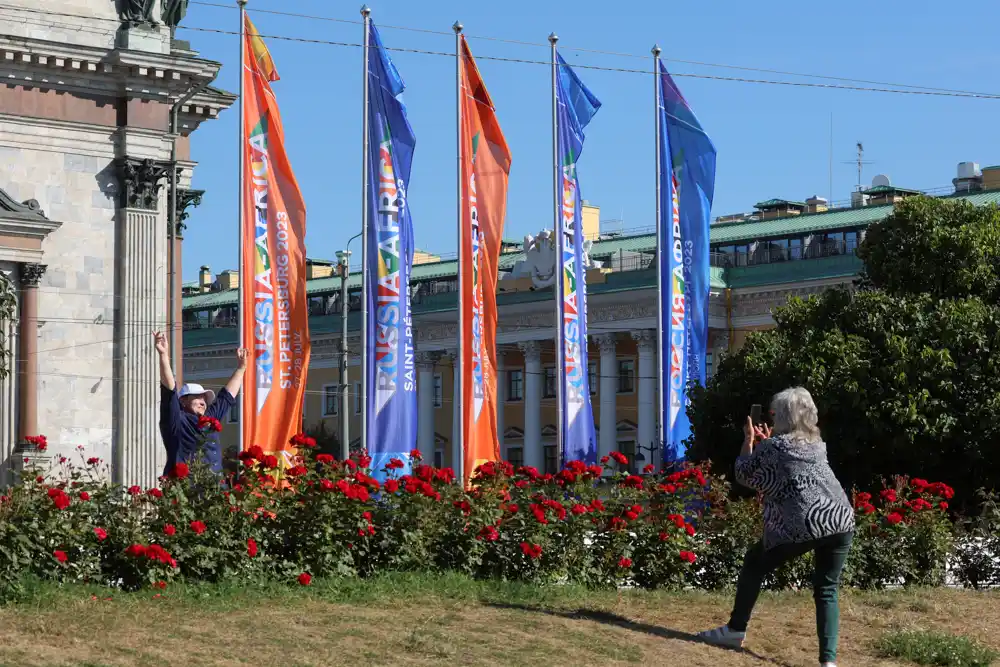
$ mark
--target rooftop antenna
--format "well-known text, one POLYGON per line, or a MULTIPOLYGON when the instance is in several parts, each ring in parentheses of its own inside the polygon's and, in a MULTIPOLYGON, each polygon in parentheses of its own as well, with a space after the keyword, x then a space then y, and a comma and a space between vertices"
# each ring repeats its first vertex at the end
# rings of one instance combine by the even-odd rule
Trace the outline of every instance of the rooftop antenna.
POLYGON ((855 160, 842 163, 856 165, 857 169, 857 191, 862 191, 862 177, 863 165, 867 165, 874 164, 874 162, 864 160, 864 148, 862 142, 858 141, 856 145, 857 154, 855 160))

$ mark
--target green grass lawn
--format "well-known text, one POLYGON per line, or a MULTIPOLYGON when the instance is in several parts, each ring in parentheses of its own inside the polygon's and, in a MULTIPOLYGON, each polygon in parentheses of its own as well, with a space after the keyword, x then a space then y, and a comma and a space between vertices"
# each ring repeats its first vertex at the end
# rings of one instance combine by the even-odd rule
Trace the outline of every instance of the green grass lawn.
MULTIPOLYGON (((693 641, 692 633, 725 622, 730 598, 702 593, 596 592, 568 586, 543 588, 503 582, 476 582, 457 576, 393 576, 366 581, 314 581, 311 587, 283 586, 244 588, 221 586, 173 586, 156 599, 152 593, 121 594, 98 588, 39 586, 21 603, 0 609, 0 667, 177 665, 190 666, 255 665, 294 667, 337 665, 570 665, 577 667, 616 665, 717 666, 740 665, 815 665, 817 651, 810 593, 763 595, 744 653, 717 649, 693 641)), ((910 664, 977 665, 989 662, 925 662, 921 656, 949 654, 949 641, 965 656, 990 656, 968 649, 961 637, 978 639, 983 649, 999 650, 1000 594, 945 590, 928 590, 875 594, 843 592, 841 665, 905 665, 910 664), (931 635, 903 631, 931 631, 931 635)))

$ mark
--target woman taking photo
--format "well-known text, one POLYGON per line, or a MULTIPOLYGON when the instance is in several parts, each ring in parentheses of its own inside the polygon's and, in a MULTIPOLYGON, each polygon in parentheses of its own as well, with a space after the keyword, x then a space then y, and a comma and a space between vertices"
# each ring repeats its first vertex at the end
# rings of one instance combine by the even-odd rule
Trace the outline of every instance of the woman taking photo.
POLYGON ((774 428, 755 425, 749 416, 744 427, 745 436, 742 450, 734 468, 737 481, 763 494, 764 537, 747 552, 739 578, 734 605, 728 624, 699 634, 699 638, 709 643, 734 648, 742 647, 751 615, 765 577, 781 565, 810 551, 814 552, 815 572, 813 581, 820 664, 832 667, 836 658, 839 624, 838 589, 842 570, 851 546, 855 521, 850 501, 828 464, 826 447, 820 436, 816 407, 809 392, 800 386, 777 393, 770 404, 774 428))

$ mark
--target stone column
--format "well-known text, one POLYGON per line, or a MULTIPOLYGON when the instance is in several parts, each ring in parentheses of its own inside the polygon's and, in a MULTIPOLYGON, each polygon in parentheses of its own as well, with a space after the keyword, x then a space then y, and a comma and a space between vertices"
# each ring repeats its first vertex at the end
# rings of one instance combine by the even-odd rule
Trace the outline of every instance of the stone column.
POLYGON ((613 332, 597 336, 600 351, 599 380, 599 398, 600 402, 599 415, 599 458, 608 455, 612 452, 617 450, 617 396, 618 384, 617 351, 617 336, 613 332))
POLYGON ((166 455, 158 430, 159 373, 157 359, 153 349, 151 331, 163 329, 166 310, 164 274, 167 255, 165 220, 159 209, 160 190, 170 163, 124 158, 118 162, 121 200, 119 215, 117 291, 119 296, 115 325, 116 359, 114 456, 113 477, 116 482, 125 485, 153 486, 163 471, 166 455))
MULTIPOLYGON (((7 375, 0 379, 0 487, 6 487, 15 481, 10 471, 16 467, 14 452, 17 442, 16 426, 18 409, 17 397, 18 379, 16 363, 17 355, 19 319, 15 311, 10 319, 0 319, 0 336, 4 341, 4 347, 8 352, 8 360, 16 362, 9 365, 7 375)), ((0 278, 0 289, 9 290, 12 297, 16 299, 14 283, 0 278)))
POLYGON ((19 344, 17 370, 19 385, 19 412, 18 441, 23 443, 27 436, 39 436, 37 418, 38 382, 37 378, 38 356, 38 285, 47 266, 39 264, 25 263, 20 265, 20 280, 21 290, 20 309, 19 344))
POLYGON ((453 422, 452 427, 451 455, 452 459, 451 466, 457 474, 460 464, 463 459, 463 455, 461 439, 461 430, 462 426, 461 415, 461 396, 459 395, 460 367, 457 351, 450 350, 446 356, 450 358, 453 368, 452 401, 453 422))
POLYGON ((433 464, 435 445, 434 367, 441 354, 430 352, 417 353, 418 379, 418 447, 426 464, 433 464))
MULTIPOLYGON (((637 370, 638 390, 638 431, 637 454, 641 451, 638 446, 649 448, 657 442, 656 429, 657 404, 656 397, 656 364, 655 360, 656 330, 641 330, 632 333, 633 338, 637 341, 638 351, 638 366, 637 370)), ((648 464, 656 461, 647 460, 648 464)), ((645 450, 644 455, 649 451, 645 450)))
POLYGON ((525 466, 534 467, 541 471, 544 467, 544 454, 541 441, 541 406, 544 378, 541 361, 541 341, 529 341, 518 344, 525 357, 524 381, 525 385, 524 400, 524 449, 523 456, 525 466))
POLYGON ((500 444, 500 454, 502 459, 506 460, 506 452, 504 446, 504 435, 505 425, 504 414, 507 397, 507 371, 504 352, 497 352, 497 405, 496 424, 498 441, 500 444))
POLYGON ((183 313, 182 298, 183 286, 182 263, 183 233, 190 214, 188 208, 200 206, 204 190, 194 190, 178 189, 176 224, 173 235, 168 239, 168 247, 170 271, 168 277, 168 290, 172 291, 172 303, 168 303, 168 313, 169 335, 173 373, 178 384, 183 384, 183 313))

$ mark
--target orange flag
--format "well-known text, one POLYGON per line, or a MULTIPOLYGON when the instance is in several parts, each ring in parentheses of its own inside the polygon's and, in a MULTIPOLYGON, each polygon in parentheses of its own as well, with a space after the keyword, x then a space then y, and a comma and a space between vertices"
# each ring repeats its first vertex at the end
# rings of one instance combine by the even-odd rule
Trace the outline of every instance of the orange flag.
POLYGON ((464 36, 462 36, 459 84, 461 199, 461 219, 459 239, 461 266, 460 285, 463 307, 460 314, 462 369, 461 419, 464 448, 463 470, 466 484, 476 468, 483 463, 500 459, 497 423, 496 327, 497 323, 496 291, 511 155, 495 114, 495 109, 464 36))
POLYGON ((242 217, 242 264, 240 268, 241 290, 242 344, 249 352, 248 370, 244 382, 242 424, 244 449, 258 444, 265 452, 279 455, 279 462, 289 466, 296 451, 289 444, 290 437, 301 431, 303 402, 310 351, 305 273, 305 250, 306 218, 305 205, 285 151, 283 130, 278 107, 270 84, 279 78, 268 50, 249 18, 245 18, 242 82, 242 170, 241 195, 242 217))

